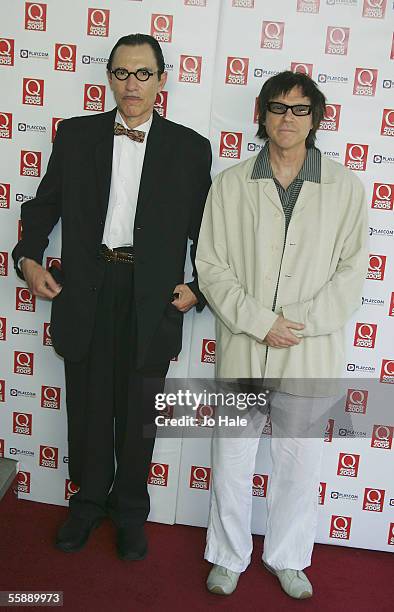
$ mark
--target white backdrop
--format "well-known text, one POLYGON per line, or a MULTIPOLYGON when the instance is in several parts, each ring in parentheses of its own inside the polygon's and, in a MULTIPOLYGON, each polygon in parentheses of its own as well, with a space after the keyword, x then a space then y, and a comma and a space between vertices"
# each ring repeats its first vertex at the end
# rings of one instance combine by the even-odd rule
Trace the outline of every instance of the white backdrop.
MULTIPOLYGON (((50 346, 49 304, 32 298, 13 272, 9 255, 17 239, 20 203, 33 197, 48 160, 58 119, 113 108, 113 96, 106 85, 105 64, 111 47, 121 35, 138 31, 155 34, 162 44, 169 75, 166 91, 157 102, 157 110, 172 120, 188 125, 211 139, 214 156, 213 174, 258 152, 262 143, 254 137, 257 128, 254 102, 265 79, 283 69, 304 70, 313 76, 330 102, 318 136, 318 146, 332 158, 355 169, 364 183, 370 208, 370 268, 364 289, 362 306, 348 326, 348 357, 343 377, 349 378, 349 390, 343 404, 343 415, 352 415, 353 425, 345 427, 337 420, 328 424, 320 497, 319 542, 394 551, 393 421, 391 400, 379 401, 383 388, 388 398, 394 378, 393 318, 394 314, 393 217, 394 185, 394 4, 385 0, 84 0, 34 2, 3 0, 0 36, 0 75, 2 82, 0 109, 0 288, 0 454, 20 460, 19 496, 31 500, 65 504, 74 487, 67 480, 63 363, 50 346)), ((206 525, 209 502, 211 430, 205 429, 199 439, 158 439, 150 479, 152 502, 151 520, 206 525)), ((188 314, 185 319, 184 348, 170 369, 170 376, 212 378, 214 369, 214 322, 207 308, 202 314, 188 314)), ((269 431, 265 432, 260 447, 253 490, 254 501, 253 532, 264 533, 265 497, 270 478, 269 431)), ((55 229, 45 257, 59 257, 59 231, 55 229)))

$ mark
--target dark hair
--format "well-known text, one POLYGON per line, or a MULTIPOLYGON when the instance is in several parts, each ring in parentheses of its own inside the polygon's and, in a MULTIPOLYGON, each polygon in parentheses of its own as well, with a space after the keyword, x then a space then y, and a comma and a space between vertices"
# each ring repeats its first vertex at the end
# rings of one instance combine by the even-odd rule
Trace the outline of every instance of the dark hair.
POLYGON ((290 71, 283 71, 267 80, 264 84, 258 97, 258 110, 259 116, 258 120, 259 126, 257 136, 263 139, 268 139, 268 135, 265 128, 265 121, 267 109, 267 103, 272 100, 281 95, 285 95, 295 87, 299 87, 302 91, 304 97, 309 97, 312 108, 312 127, 306 139, 305 144, 307 148, 313 147, 316 137, 316 132, 324 116, 326 101, 324 94, 318 88, 315 82, 307 75, 303 73, 294 73, 290 71))
POLYGON ((158 69, 158 76, 159 80, 165 69, 165 64, 162 50, 157 40, 153 37, 149 35, 138 33, 132 34, 121 37, 116 43, 111 51, 107 65, 107 70, 110 71, 112 67, 113 58, 118 47, 122 45, 137 46, 148 44, 151 48, 155 57, 158 69))

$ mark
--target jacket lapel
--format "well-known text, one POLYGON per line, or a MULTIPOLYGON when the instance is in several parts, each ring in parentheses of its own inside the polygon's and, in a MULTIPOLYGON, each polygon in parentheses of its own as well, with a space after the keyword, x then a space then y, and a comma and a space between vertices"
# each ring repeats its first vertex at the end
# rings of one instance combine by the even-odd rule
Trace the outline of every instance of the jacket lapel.
POLYGON ((294 208, 293 215, 295 215, 302 211, 308 203, 314 203, 321 195, 325 184, 333 183, 335 179, 332 173, 330 163, 327 163, 327 158, 322 154, 321 177, 321 183, 317 183, 308 181, 304 181, 301 190, 294 208))
POLYGON ((278 192, 275 184, 273 179, 259 179, 259 189, 261 198, 268 198, 273 205, 277 208, 283 213, 283 210, 278 192))
MULTIPOLYGON (((251 174, 252 175, 257 156, 249 159, 251 162, 247 171, 247 181, 248 183, 257 185, 258 190, 257 203, 267 199, 283 214, 283 209, 280 200, 278 192, 273 179, 269 178, 252 178, 251 174)), ((253 194, 255 192, 253 186, 253 194)))
POLYGON ((113 138, 114 140, 113 127, 117 110, 116 108, 103 116, 103 122, 95 147, 95 157, 97 176, 98 191, 100 199, 100 208, 102 217, 104 220, 107 211, 110 189, 112 169, 113 147, 113 138))
POLYGON ((318 197, 320 192, 321 184, 313 182, 308 181, 304 181, 301 190, 299 194, 293 211, 293 215, 297 214, 304 209, 306 204, 310 202, 315 202, 318 197))
POLYGON ((165 154, 163 148, 163 124, 164 120, 154 110, 152 124, 148 136, 138 195, 137 206, 135 220, 135 226, 144 223, 143 218, 149 210, 149 206, 152 201, 152 195, 155 187, 157 188, 161 183, 161 176, 165 154))

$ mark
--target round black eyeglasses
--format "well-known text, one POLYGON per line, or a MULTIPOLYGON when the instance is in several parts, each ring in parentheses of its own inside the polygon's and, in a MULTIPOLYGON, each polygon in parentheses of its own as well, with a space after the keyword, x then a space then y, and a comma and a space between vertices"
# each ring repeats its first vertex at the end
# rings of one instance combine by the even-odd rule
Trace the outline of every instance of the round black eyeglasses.
POLYGON ((135 72, 131 71, 128 71, 124 68, 116 68, 118 69, 108 71, 115 76, 118 80, 123 81, 128 79, 130 75, 134 75, 138 81, 146 81, 152 76, 158 72, 158 71, 151 72, 146 69, 139 69, 135 72))
POLYGON ((288 109, 291 109, 292 113, 297 116, 305 116, 310 114, 312 110, 311 105, 298 104, 296 105, 287 105, 283 103, 275 102, 271 101, 267 103, 267 107, 269 111, 275 114, 279 114, 281 115, 286 113, 288 109))

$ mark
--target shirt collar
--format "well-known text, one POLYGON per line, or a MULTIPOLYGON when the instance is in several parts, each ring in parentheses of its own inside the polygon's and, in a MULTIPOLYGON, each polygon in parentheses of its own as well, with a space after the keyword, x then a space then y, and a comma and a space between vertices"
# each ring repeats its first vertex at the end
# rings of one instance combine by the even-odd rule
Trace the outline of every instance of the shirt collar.
MULTIPOLYGON (((321 151, 315 147, 312 147, 307 149, 306 157, 303 165, 299 173, 296 178, 303 181, 308 181, 317 183, 321 182, 321 151)), ((253 168, 251 178, 254 179, 265 179, 274 178, 274 177, 269 157, 269 143, 268 140, 263 148, 262 148, 257 157, 253 168)))
MULTIPOLYGON (((132 129, 134 129, 142 131, 144 131, 146 135, 145 138, 145 142, 150 129, 150 128, 152 124, 153 117, 153 113, 148 120, 142 124, 139 125, 132 129)), ((118 109, 117 111, 115 121, 121 124, 126 128, 129 129, 127 125, 119 111, 118 109)))

